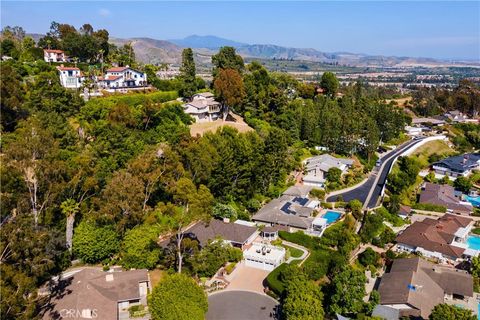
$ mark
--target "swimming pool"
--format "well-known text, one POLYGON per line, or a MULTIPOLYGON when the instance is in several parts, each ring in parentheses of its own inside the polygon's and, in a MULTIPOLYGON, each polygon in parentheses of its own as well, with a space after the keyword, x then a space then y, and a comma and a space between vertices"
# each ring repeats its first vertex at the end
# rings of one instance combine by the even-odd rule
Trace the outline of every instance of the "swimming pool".
POLYGON ((480 207, 480 196, 475 197, 469 196, 465 196, 465 199, 469 202, 474 206, 476 207, 480 207))
POLYGON ((341 213, 340 212, 332 211, 327 211, 322 217, 327 220, 327 224, 331 224, 336 221, 341 217, 341 213))
POLYGON ((467 237, 467 244, 468 248, 474 249, 475 250, 480 250, 480 238, 479 236, 471 235, 467 237))

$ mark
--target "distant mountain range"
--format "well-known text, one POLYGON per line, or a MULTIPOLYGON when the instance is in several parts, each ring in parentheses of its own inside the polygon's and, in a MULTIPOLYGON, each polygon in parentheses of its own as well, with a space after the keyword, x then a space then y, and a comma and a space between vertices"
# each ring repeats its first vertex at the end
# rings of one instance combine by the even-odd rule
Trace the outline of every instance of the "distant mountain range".
MULTIPOLYGON (((427 58, 398 57, 362 54, 349 53, 345 52, 329 53, 310 48, 292 48, 268 44, 247 44, 211 35, 204 36, 192 35, 182 39, 160 40, 143 37, 126 39, 118 38, 110 38, 110 42, 120 46, 131 41, 138 60, 144 63, 164 63, 177 64, 181 63, 181 53, 184 48, 190 47, 194 50, 196 63, 207 68, 211 63, 211 56, 217 52, 221 46, 232 46, 236 48, 238 53, 246 58, 273 59, 280 59, 326 63, 336 63, 343 65, 362 67, 397 67, 420 66, 480 66, 480 62, 449 61, 427 58)), ((35 34, 37 40, 39 35, 35 34)))

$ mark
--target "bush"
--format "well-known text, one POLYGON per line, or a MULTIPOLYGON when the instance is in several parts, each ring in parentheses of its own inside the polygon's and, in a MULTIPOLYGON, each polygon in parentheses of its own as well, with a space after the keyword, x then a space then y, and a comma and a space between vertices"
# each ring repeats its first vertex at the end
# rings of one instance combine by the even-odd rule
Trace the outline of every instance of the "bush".
POLYGON ((276 294, 280 297, 282 295, 285 289, 285 283, 282 282, 280 278, 282 271, 283 271, 288 268, 288 264, 284 263, 283 263, 272 271, 273 272, 269 273, 266 279, 267 286, 276 294))
POLYGON ((228 273, 226 274, 231 274, 235 268, 237 263, 235 262, 233 262, 229 264, 225 267, 225 271, 228 273))
POLYGON ((371 248, 369 247, 359 255, 358 259, 361 264, 366 267, 369 266, 378 266, 378 260, 380 259, 380 255, 371 248))
POLYGON ((324 200, 325 196, 326 193, 324 189, 319 189, 315 188, 310 191, 310 196, 314 197, 322 201, 324 200))
POLYGON ((320 244, 320 239, 315 237, 312 237, 303 233, 302 231, 298 231, 294 233, 290 233, 286 231, 279 231, 279 236, 283 239, 290 242, 295 243, 310 249, 314 250, 319 248, 320 244))
POLYGON ((122 245, 120 254, 121 256, 121 263, 124 268, 128 269, 133 268, 140 269, 144 268, 149 269, 153 269, 159 260, 161 251, 157 243, 159 232, 156 226, 140 225, 126 232, 122 245))
POLYGON ((325 202, 321 202, 321 207, 328 209, 333 209, 333 204, 331 203, 325 202))
POLYGON ((414 205, 413 208, 419 210, 431 211, 445 213, 447 210, 448 209, 444 206, 427 203, 418 203, 414 205))
POLYGON ((475 235, 480 235, 480 228, 474 228, 473 230, 472 228, 472 233, 477 234, 475 235))
POLYGON ((76 256, 86 263, 96 263, 110 257, 118 251, 118 241, 117 234, 114 229, 108 226, 99 227, 92 223, 84 220, 76 227, 73 239, 73 251, 76 256))

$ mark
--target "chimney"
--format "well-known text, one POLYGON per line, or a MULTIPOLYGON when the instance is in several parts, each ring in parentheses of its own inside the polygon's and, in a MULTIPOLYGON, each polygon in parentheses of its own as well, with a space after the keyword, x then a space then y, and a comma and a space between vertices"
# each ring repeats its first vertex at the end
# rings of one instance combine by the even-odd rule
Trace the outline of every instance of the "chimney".
POLYGON ((114 275, 111 273, 110 273, 106 275, 106 281, 108 282, 112 282, 114 279, 114 275))

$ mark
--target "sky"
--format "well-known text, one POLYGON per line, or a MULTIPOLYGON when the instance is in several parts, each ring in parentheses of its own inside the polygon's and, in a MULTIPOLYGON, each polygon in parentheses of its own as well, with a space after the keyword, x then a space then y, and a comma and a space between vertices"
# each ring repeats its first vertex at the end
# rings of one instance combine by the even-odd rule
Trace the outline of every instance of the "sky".
POLYGON ((249 2, 242 1, 228 2, 212 1, 206 2, 198 1, 194 2, 178 1, 171 2, 155 1, 72 1, 68 2, 54 1, 5 1, 1 0, 1 26, 22 26, 28 33, 46 33, 52 21, 71 24, 78 28, 84 23, 90 23, 95 29, 106 28, 113 37, 125 38, 132 37, 147 37, 164 40, 182 38, 192 34, 203 35, 213 35, 250 44, 272 44, 289 47, 312 48, 326 52, 346 52, 400 56, 480 60, 480 1, 424 1, 330 1, 288 2, 261 1, 249 2))

